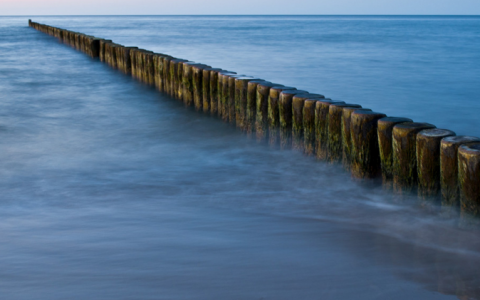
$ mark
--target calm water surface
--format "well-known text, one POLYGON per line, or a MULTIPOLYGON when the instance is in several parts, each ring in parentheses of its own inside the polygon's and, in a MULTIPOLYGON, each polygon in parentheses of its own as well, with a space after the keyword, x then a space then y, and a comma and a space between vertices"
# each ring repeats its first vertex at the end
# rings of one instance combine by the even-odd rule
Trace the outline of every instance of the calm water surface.
MULTIPOLYGON (((480 230, 477 222, 415 198, 399 199, 383 189, 356 184, 339 166, 324 164, 293 151, 283 151, 255 142, 221 121, 195 112, 141 84, 27 26, 27 17, 0 17, 0 239, 0 299, 458 299, 480 299, 480 230)), ((480 18, 471 17, 34 17, 33 20, 216 66, 352 102, 392 115, 409 117, 454 130, 459 134, 480 135, 480 100, 480 18)))

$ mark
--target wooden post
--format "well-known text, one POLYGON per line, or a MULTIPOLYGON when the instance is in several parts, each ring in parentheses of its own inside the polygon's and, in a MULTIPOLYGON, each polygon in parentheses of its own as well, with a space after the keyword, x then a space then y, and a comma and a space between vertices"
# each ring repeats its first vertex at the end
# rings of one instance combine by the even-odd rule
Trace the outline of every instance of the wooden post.
POLYGON ((345 103, 341 104, 333 103, 329 105, 328 124, 328 160, 333 163, 336 162, 341 162, 343 154, 343 145, 342 128, 342 124, 343 108, 347 107, 352 108, 363 108, 359 105, 355 104, 347 104, 345 103))
POLYGON ((417 133, 423 130, 435 128, 435 126, 427 123, 419 123, 413 122, 411 123, 402 123, 394 126, 392 135, 393 157, 393 186, 394 190, 400 193, 408 193, 413 191, 418 182, 416 152, 416 139, 417 133))
POLYGON ((328 128, 329 122, 329 111, 330 105, 335 104, 344 104, 344 101, 335 101, 326 99, 324 100, 317 100, 315 108, 315 136, 316 134, 315 143, 315 147, 316 157, 321 160, 327 160, 329 151, 328 150, 328 140, 329 132, 328 128))
MULTIPOLYGON (((293 87, 271 87, 269 92, 268 101, 268 126, 269 130, 268 131, 269 143, 272 145, 276 145, 279 141, 279 131, 280 133, 279 126, 280 128, 279 103, 280 93, 284 91, 291 90, 297 90, 293 87)), ((303 91, 306 93, 308 92, 303 91)))
POLYGON ((350 171, 351 164, 352 160, 352 150, 351 117, 353 112, 360 111, 371 111, 371 109, 360 108, 354 107, 344 107, 342 111, 341 127, 342 135, 342 164, 346 171, 350 171))
POLYGON ((256 134, 257 140, 262 141, 267 139, 268 135, 268 99, 271 87, 282 86, 269 82, 265 82, 257 84, 256 105, 256 118, 255 122, 256 134))
POLYGON ((459 206, 460 204, 458 180, 458 147, 465 144, 480 143, 480 138, 469 136, 449 136, 451 137, 446 137, 441 140, 440 151, 440 178, 442 198, 442 205, 447 206, 459 206))
POLYGON ((458 149, 458 174, 461 208, 463 212, 476 216, 480 215, 480 143, 472 143, 467 145, 461 145, 458 149))
POLYGON ((419 196, 423 198, 431 197, 435 197, 440 193, 440 145, 443 138, 456 135, 453 131, 442 129, 438 129, 428 129, 421 131, 417 134, 417 139, 416 152, 417 158, 418 190, 419 196))
POLYGON ((247 94, 246 117, 246 132, 248 136, 251 136, 255 130, 255 125, 257 110, 256 103, 257 105, 257 88, 258 84, 267 82, 263 80, 254 80, 248 82, 247 87, 247 94))
MULTIPOLYGON (((315 154, 315 108, 317 99, 311 100, 313 99, 307 99, 304 101, 303 112, 303 117, 304 139, 304 153, 309 156, 315 154)), ((295 96, 294 99, 295 101, 295 96)))
POLYGON ((252 81, 257 81, 260 79, 247 76, 245 77, 238 77, 234 78, 235 88, 235 112, 236 126, 243 131, 247 131, 247 101, 248 87, 248 83, 252 81))
MULTIPOLYGON (((214 100, 213 96, 212 98, 211 87, 211 80, 212 82, 211 75, 212 71, 220 71, 223 69, 208 67, 210 68, 204 68, 202 72, 202 94, 203 98, 202 100, 203 112, 206 113, 212 113, 212 103, 214 100)), ((215 89, 216 91, 216 86, 217 84, 215 81, 215 89)), ((215 74, 218 76, 218 73, 215 74)), ((216 108, 216 104, 215 102, 215 106, 216 108)))
MULTIPOLYGON (((291 108, 291 123, 290 127, 285 127, 281 118, 281 143, 284 148, 284 144, 291 145, 293 149, 304 151, 304 104, 307 99, 324 99, 325 97, 319 94, 303 93, 299 91, 294 94, 289 91, 285 91, 287 92, 282 92, 280 100, 282 106, 284 102, 290 104, 291 108)), ((281 111, 281 117, 283 115, 281 111)))
POLYGON ((302 108, 297 107, 298 103, 294 105, 293 99, 297 96, 306 96, 311 95, 312 98, 317 96, 321 98, 321 95, 315 94, 309 94, 308 92, 299 90, 287 90, 280 93, 278 109, 279 107, 280 140, 280 145, 282 149, 293 147, 295 149, 299 150, 303 149, 303 105, 302 108), (292 137, 294 137, 295 144, 293 144, 292 137), (302 142, 301 146, 299 145, 300 141, 302 142), (298 112, 299 108, 302 111, 298 112))
POLYGON ((379 119, 386 117, 386 114, 363 110, 356 110, 351 115, 350 129, 351 135, 351 150, 350 154, 351 162, 351 169, 353 177, 361 179, 370 178, 375 178, 381 176, 381 166, 379 150, 377 126, 379 119))

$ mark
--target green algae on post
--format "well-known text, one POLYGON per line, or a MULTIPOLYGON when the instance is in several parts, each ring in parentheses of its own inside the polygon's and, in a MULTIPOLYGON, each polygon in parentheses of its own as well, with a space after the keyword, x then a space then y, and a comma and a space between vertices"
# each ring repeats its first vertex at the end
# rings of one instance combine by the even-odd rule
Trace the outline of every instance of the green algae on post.
POLYGON ((379 119, 386 117, 386 114, 363 110, 356 110, 351 115, 350 129, 351 135, 351 153, 350 151, 352 177, 363 179, 380 177, 381 173, 381 166, 378 141, 378 135, 377 128, 379 119))
POLYGON ((321 160, 328 160, 328 135, 329 113, 329 109, 330 105, 335 104, 341 104, 345 102, 341 101, 336 101, 326 99, 322 100, 317 100, 315 107, 315 153, 317 158, 321 160))
POLYGON ((471 143, 473 144, 461 145, 458 149, 458 174, 460 198, 461 207, 462 211, 470 214, 474 216, 480 216, 480 143, 471 143))
POLYGON ((281 87, 274 87, 270 88, 268 99, 268 137, 270 145, 275 145, 279 142, 280 132, 279 128, 280 126, 279 100, 281 92, 288 90, 297 90, 293 87, 287 87, 283 86, 281 87))
POLYGON ((350 167, 352 158, 352 145, 351 124, 351 117, 352 113, 360 110, 365 111, 371 111, 371 109, 352 107, 344 107, 342 111, 341 127, 342 135, 342 163, 345 170, 350 171, 350 167))
POLYGON ((442 139, 440 147, 440 180, 442 199, 442 205, 447 206, 460 206, 458 179, 458 149, 460 145, 480 142, 480 138, 469 136, 451 136, 442 139))
POLYGON ((281 86, 273 83, 267 82, 257 84, 256 105, 256 118, 255 122, 256 136, 257 140, 261 141, 266 139, 268 136, 268 100, 271 88, 281 86))
POLYGON ((313 155, 315 152, 315 109, 317 100, 306 99, 304 102, 303 111, 303 124, 304 132, 303 136, 304 140, 304 153, 307 155, 313 155))
MULTIPOLYGON (((282 134, 291 139, 286 142, 292 145, 293 150, 294 149, 303 151, 304 147, 304 121, 303 112, 304 104, 307 99, 324 99, 325 97, 319 94, 303 93, 302 91, 298 91, 295 93, 287 91, 282 93, 287 95, 292 94, 287 99, 291 98, 291 124, 286 135, 284 132, 285 130, 282 126, 282 119, 281 122, 281 143, 283 143, 282 138, 282 134)), ((281 98, 280 101, 286 101, 281 98)))
POLYGON ((192 74, 193 92, 193 96, 194 106, 197 111, 201 111, 204 110, 203 101, 203 70, 210 68, 212 68, 210 66, 202 64, 197 64, 192 66, 192 74))
POLYGON ((257 101, 256 97, 257 93, 257 85, 261 83, 265 83, 265 80, 254 80, 248 82, 247 87, 247 92, 246 115, 246 128, 245 130, 248 136, 251 136, 255 130, 255 124, 257 111, 256 107, 257 101))
POLYGON ((404 123, 413 122, 411 119, 398 117, 387 117, 378 120, 378 127, 377 131, 381 164, 382 176, 382 181, 385 188, 391 188, 393 184, 393 142, 392 137, 393 127, 398 124, 404 123))
POLYGON ((393 164, 393 187, 395 191, 401 193, 405 192, 408 193, 413 191, 416 186, 418 181, 417 170, 416 147, 416 139, 417 133, 423 130, 436 128, 434 125, 426 123, 419 123, 414 122, 410 123, 401 123, 394 126, 392 134, 393 164))
POLYGON ((417 143, 416 147, 417 163, 418 185, 418 190, 419 196, 423 198, 430 197, 434 197, 438 195, 440 191, 440 155, 441 141, 443 138, 456 135, 453 131, 434 128, 436 129, 428 129, 421 131, 417 134, 417 143))
POLYGON ((260 80, 257 78, 249 77, 248 75, 243 77, 234 77, 235 91, 234 97, 235 107, 235 122, 237 127, 243 131, 247 131, 247 105, 248 83, 251 81, 260 80))
MULTIPOLYGON (((303 137, 303 113, 298 114, 298 108, 293 106, 293 100, 295 96, 300 95, 310 95, 315 98, 315 94, 309 94, 308 92, 299 90, 285 90, 280 93, 279 102, 278 108, 279 108, 280 141, 280 145, 282 149, 290 148, 290 147, 294 146, 294 149, 303 149, 298 144, 292 145, 292 136, 294 128, 293 124, 295 121, 295 117, 297 117, 296 127, 295 136, 298 137, 300 129, 303 137), (301 126, 297 126, 299 122, 302 122, 301 126)), ((302 141, 302 147, 303 145, 303 139, 302 141)), ((303 111, 303 105, 302 108, 303 111)))
MULTIPOLYGON (((203 112, 206 113, 212 113, 212 102, 214 101, 212 95, 213 93, 211 92, 212 86, 212 81, 211 77, 212 71, 220 71, 223 69, 209 67, 211 68, 204 68, 202 71, 202 94, 203 100, 202 98, 203 112)), ((214 85, 215 87, 215 91, 216 89, 216 81, 214 85)), ((216 103, 215 106, 216 108, 216 103)))
POLYGON ((328 120, 328 161, 333 163, 336 162, 341 162, 343 154, 343 145, 342 128, 342 124, 343 108, 362 108, 361 105, 354 104, 340 103, 331 103, 329 107, 328 120))

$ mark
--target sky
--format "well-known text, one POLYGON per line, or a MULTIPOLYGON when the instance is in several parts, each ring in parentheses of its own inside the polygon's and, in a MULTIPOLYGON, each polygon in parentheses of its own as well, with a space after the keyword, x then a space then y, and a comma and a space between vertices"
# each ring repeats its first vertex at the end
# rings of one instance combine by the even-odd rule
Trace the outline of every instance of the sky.
POLYGON ((238 0, 234 1, 230 0, 0 0, 0 15, 187 15, 258 14, 263 15, 280 14, 376 14, 465 15, 480 15, 480 0, 238 0))

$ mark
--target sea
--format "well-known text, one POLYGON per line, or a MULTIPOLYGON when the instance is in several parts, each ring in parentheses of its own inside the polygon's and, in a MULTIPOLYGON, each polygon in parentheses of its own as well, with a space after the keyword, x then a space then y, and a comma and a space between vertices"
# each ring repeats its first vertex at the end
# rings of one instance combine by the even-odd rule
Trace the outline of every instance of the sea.
POLYGON ((391 116, 405 117, 455 131, 459 135, 480 136, 480 16, 4 16, 0 18, 0 299, 14 300, 113 299, 151 300, 224 299, 237 300, 395 299, 480 299, 480 221, 430 200, 421 200, 414 195, 400 197, 378 185, 356 181, 339 165, 325 163, 293 150, 282 150, 249 137, 215 117, 198 112, 43 33, 28 27, 28 19, 134 46, 249 75, 362 106, 391 116))

